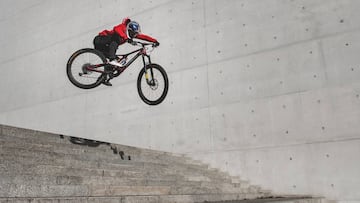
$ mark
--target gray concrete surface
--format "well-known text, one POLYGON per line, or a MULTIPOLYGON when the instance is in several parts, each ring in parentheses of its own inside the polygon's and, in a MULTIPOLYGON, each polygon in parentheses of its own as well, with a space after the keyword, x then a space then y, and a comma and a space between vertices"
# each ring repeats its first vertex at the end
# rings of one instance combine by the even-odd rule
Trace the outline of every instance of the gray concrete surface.
MULTIPOLYGON (((226 201, 274 197, 271 191, 264 190, 260 187, 229 175, 200 162, 191 163, 192 159, 181 155, 171 153, 131 147, 116 144, 104 143, 96 147, 76 144, 70 141, 70 137, 0 125, 0 202, 97 202, 109 202, 109 199, 122 202, 156 202, 187 203, 210 201, 226 201), (114 147, 132 156, 131 160, 122 159, 118 152, 114 153, 114 147)), ((314 197, 313 200, 318 202, 321 198, 314 197)), ((302 200, 304 196, 298 196, 302 200)))
MULTIPOLYGON (((360 82, 359 53, 360 29, 359 12, 360 2, 356 0, 221 0, 161 0, 157 1, 141 0, 136 1, 92 0, 86 1, 1 0, 0 5, 1 48, 0 55, 1 71, 0 78, 0 123, 4 124, 113 142, 134 146, 187 154, 230 173, 247 179, 251 182, 278 193, 319 195, 342 202, 360 202, 360 197, 360 135, 360 82), (144 33, 150 34, 159 40, 161 45, 153 54, 153 61, 162 65, 168 71, 170 82, 169 94, 163 104, 152 108, 142 103, 136 92, 136 78, 141 66, 135 65, 113 82, 113 87, 102 87, 87 91, 75 88, 66 78, 65 67, 68 57, 78 49, 92 46, 92 39, 100 31, 120 22, 125 15, 140 22, 144 33)), ((131 49, 127 44, 119 52, 131 49)))

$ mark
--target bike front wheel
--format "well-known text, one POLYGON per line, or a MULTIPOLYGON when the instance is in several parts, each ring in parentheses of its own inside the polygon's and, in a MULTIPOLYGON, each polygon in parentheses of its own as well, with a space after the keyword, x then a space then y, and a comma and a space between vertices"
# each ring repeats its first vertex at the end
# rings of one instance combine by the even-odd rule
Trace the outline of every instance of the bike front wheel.
POLYGON ((168 77, 165 71, 160 65, 156 64, 148 64, 146 67, 141 70, 138 76, 137 85, 138 92, 140 97, 146 104, 151 105, 156 105, 161 103, 165 98, 167 94, 169 85, 168 78, 168 77))
POLYGON ((69 59, 67 65, 67 75, 72 84, 80 88, 85 89, 89 89, 94 88, 98 86, 105 80, 104 71, 104 66, 95 69, 98 71, 93 71, 89 70, 88 66, 90 66, 98 64, 102 64, 106 63, 106 59, 104 55, 100 52, 94 49, 86 48, 88 49, 82 49, 75 52, 69 59))

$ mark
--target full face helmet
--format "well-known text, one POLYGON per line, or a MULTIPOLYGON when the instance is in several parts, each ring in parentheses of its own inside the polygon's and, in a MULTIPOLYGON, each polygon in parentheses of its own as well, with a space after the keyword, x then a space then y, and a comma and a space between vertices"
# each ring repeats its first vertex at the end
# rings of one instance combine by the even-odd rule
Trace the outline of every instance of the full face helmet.
POLYGON ((141 31, 140 26, 137 22, 133 21, 132 21, 128 23, 127 28, 127 33, 129 38, 135 38, 141 31))

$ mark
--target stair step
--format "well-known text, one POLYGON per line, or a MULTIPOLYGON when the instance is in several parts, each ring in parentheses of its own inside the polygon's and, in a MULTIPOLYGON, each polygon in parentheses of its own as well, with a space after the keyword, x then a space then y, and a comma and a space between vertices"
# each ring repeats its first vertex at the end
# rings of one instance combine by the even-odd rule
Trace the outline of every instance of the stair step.
POLYGON ((89 196, 90 194, 88 186, 84 185, 50 185, 46 184, 42 185, 20 185, 20 186, 13 184, 1 184, 0 187, 0 197, 46 197, 69 196, 89 196))
MULTIPOLYGON (((103 197, 105 196, 91 197, 60 197, 38 198, 0 198, 0 203, 135 203, 139 202, 154 203, 169 203, 167 202, 176 203, 213 202, 226 202, 226 200, 231 200, 228 202, 245 202, 251 200, 243 200, 250 198, 245 194, 204 194, 202 195, 147 195, 141 196, 137 195, 125 196, 111 196, 103 197)), ((262 203, 269 202, 267 199, 259 199, 257 203, 262 203)), ((319 201, 306 201, 302 203, 322 203, 319 201)))
POLYGON ((97 184, 95 185, 29 185, 21 185, 9 184, 0 190, 0 197, 46 197, 81 196, 114 196, 137 195, 169 195, 171 188, 168 186, 124 186, 102 185, 97 184))
MULTIPOLYGON (((109 154, 112 158, 108 158, 100 157, 96 154, 94 155, 89 153, 84 155, 80 153, 74 154, 70 154, 65 151, 60 152, 58 151, 52 151, 51 149, 45 150, 38 148, 22 148, 17 146, 9 145, 5 145, 0 149, 0 153, 3 154, 21 155, 32 156, 41 156, 41 158, 53 159, 55 158, 59 159, 59 158, 63 159, 82 160, 97 161, 109 163, 116 163, 114 164, 123 163, 139 163, 138 161, 130 160, 132 161, 127 160, 123 160, 118 156, 111 156, 113 154, 109 154)), ((202 169, 180 163, 176 164, 166 163, 161 163, 145 162, 143 163, 155 164, 165 166, 171 166, 177 170, 183 170, 184 168, 187 170, 193 170, 193 172, 197 171, 201 173, 205 171, 202 169)), ((209 173, 209 176, 213 177, 219 175, 212 171, 207 169, 207 173, 209 173)))
POLYGON ((117 169, 106 169, 84 168, 86 167, 80 168, 76 166, 72 167, 57 166, 44 164, 26 164, 10 163, 4 164, 4 162, 0 164, 0 174, 5 175, 58 175, 81 176, 91 176, 112 177, 125 176, 132 177, 136 177, 143 176, 144 172, 140 170, 122 169, 121 170, 117 169))
POLYGON ((50 165, 59 166, 65 166, 70 167, 75 166, 79 168, 83 168, 108 169, 116 169, 139 168, 144 168, 145 163, 133 162, 123 162, 119 161, 118 163, 108 163, 101 160, 94 161, 86 160, 79 160, 72 157, 64 156, 45 156, 42 154, 35 157, 28 154, 16 155, 10 154, 5 154, 0 152, 0 157, 3 162, 11 163, 28 164, 41 164, 46 163, 50 165))
POLYGON ((121 160, 107 160, 106 162, 103 160, 98 160, 97 158, 93 158, 93 160, 83 160, 81 155, 71 155, 52 152, 41 153, 41 151, 35 150, 12 148, 7 146, 0 149, 0 155, 3 160, 10 160, 12 161, 17 160, 21 163, 49 163, 53 165, 58 165, 60 166, 65 165, 70 167, 76 165, 80 167, 93 168, 111 169, 118 168, 127 168, 131 167, 142 168, 146 169, 150 171, 157 171, 158 169, 163 172, 170 174, 176 173, 191 177, 197 176, 198 180, 199 179, 214 181, 218 181, 231 182, 231 180, 221 177, 213 171, 202 171, 196 168, 192 168, 185 165, 168 165, 164 164, 144 163, 131 161, 121 160))
MULTIPOLYGON (((174 185, 183 185, 200 186, 203 188, 210 188, 218 190, 216 191, 233 192, 254 192, 250 188, 244 189, 231 184, 222 182, 196 181, 192 181, 180 175, 154 174, 149 173, 146 171, 116 171, 94 170, 92 169, 87 172, 83 169, 76 169, 74 173, 72 168, 68 168, 56 166, 56 167, 48 165, 42 165, 24 166, 24 167, 17 165, 8 165, 4 167, 0 167, 1 174, 6 175, 0 182, 2 184, 11 183, 20 185, 23 182, 35 184, 47 183, 48 184, 81 184, 104 183, 115 185, 115 184, 139 185, 143 184, 148 185, 163 184, 174 185), (11 173, 12 170, 26 171, 21 173, 11 173)), ((254 191, 258 193, 258 190, 254 191)))
MULTIPOLYGON (((15 143, 10 143, 1 145, 0 153, 5 154, 22 155, 26 154, 28 156, 32 156, 35 154, 49 158, 54 157, 58 157, 62 158, 66 157, 71 159, 82 160, 88 160, 93 161, 100 160, 112 163, 112 162, 129 161, 127 160, 122 160, 119 155, 114 155, 110 149, 110 147, 107 151, 101 152, 103 151, 96 151, 92 149, 88 149, 91 147, 84 147, 79 149, 67 148, 65 147, 61 149, 62 146, 55 147, 50 145, 44 146, 45 145, 38 146, 31 144, 23 144, 19 145, 19 143, 13 144, 15 143)), ((0 144, 2 144, 1 142, 0 140, 0 144)))
POLYGON ((19 138, 8 138, 11 136, 1 136, 0 139, 0 144, 1 146, 5 146, 17 148, 31 149, 45 151, 50 151, 62 153, 77 154, 82 154, 86 155, 87 153, 91 154, 106 155, 113 154, 113 153, 108 145, 101 145, 97 147, 95 147, 83 146, 70 143, 52 143, 42 142, 44 143, 38 142, 29 142, 25 139, 19 138), (11 139, 10 141, 8 140, 11 139))
POLYGON ((183 181, 175 176, 160 177, 161 179, 156 178, 144 177, 111 177, 89 176, 74 176, 62 175, 50 176, 44 175, 40 176, 28 175, 17 175, 15 176, 10 176, 4 177, 0 180, 0 184, 4 185, 8 184, 23 185, 40 185, 45 183, 51 185, 79 185, 86 184, 84 185, 103 184, 121 186, 139 186, 143 185, 148 186, 170 186, 176 183, 177 184, 189 185, 196 186, 193 184, 198 184, 200 187, 200 183, 196 182, 183 181))
MULTIPOLYGON (((198 187, 191 185, 181 186, 177 185, 172 186, 164 185, 166 186, 153 185, 149 186, 145 185, 114 185, 94 183, 90 184, 80 184, 72 179, 67 179, 67 181, 73 181, 66 185, 56 184, 49 184, 52 182, 49 178, 42 181, 49 181, 47 185, 35 184, 31 181, 23 184, 0 183, 2 187, 0 191, 0 197, 41 197, 64 196, 111 196, 134 195, 195 195, 214 194, 216 193, 220 194, 218 190, 214 188, 206 188, 199 186, 198 187)), ((252 193, 255 195, 260 196, 260 194, 252 193)))
POLYGON ((57 143, 64 143, 68 142, 67 140, 63 139, 60 138, 62 137, 58 134, 49 133, 32 130, 28 129, 18 128, 8 126, 0 125, 1 135, 6 135, 19 138, 25 139, 29 142, 38 142, 57 143))
POLYGON ((244 200, 228 201, 224 200, 220 201, 209 201, 209 203, 322 203, 327 202, 329 201, 325 201, 323 198, 317 197, 277 197, 275 198, 266 198, 248 199, 244 200))

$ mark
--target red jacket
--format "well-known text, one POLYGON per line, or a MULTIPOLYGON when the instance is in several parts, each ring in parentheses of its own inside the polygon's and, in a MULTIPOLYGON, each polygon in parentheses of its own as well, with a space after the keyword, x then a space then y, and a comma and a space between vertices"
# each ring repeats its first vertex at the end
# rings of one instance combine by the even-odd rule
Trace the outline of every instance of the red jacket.
MULTIPOLYGON (((127 26, 124 19, 123 23, 120 24, 116 26, 111 30, 104 30, 98 34, 101 36, 104 36, 116 34, 120 36, 123 40, 122 40, 121 44, 125 43, 127 40, 128 38, 129 40, 127 33, 126 34, 127 30, 126 31, 127 26)), ((145 40, 151 42, 157 42, 157 40, 156 39, 144 34, 139 33, 136 37, 138 39, 145 40)))

